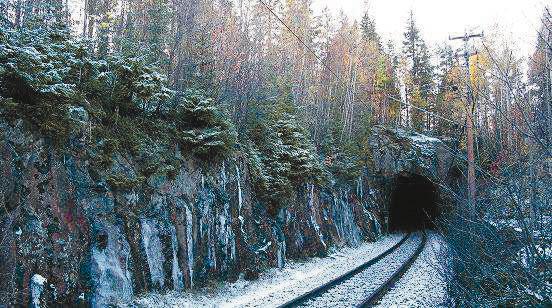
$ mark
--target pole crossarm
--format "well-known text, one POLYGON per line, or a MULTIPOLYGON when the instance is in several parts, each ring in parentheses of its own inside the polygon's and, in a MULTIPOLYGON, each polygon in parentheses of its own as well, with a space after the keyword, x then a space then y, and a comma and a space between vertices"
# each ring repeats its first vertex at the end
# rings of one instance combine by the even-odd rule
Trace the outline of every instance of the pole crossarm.
POLYGON ((473 38, 480 38, 484 36, 484 34, 482 31, 481 33, 475 34, 469 34, 465 33, 464 36, 457 36, 453 37, 449 36, 449 40, 459 40, 468 41, 473 38))

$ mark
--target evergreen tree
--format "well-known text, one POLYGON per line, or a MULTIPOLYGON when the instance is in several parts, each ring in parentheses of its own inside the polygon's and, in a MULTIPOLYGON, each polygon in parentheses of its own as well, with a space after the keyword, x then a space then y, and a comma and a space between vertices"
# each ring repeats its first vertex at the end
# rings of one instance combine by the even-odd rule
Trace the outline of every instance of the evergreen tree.
POLYGON ((258 195, 266 203, 267 211, 275 217, 279 209, 286 206, 295 186, 306 183, 320 183, 323 179, 323 170, 314 146, 308 137, 308 133, 299 123, 296 116, 297 111, 292 102, 289 94, 276 104, 259 103, 251 118, 247 135, 251 143, 246 144, 245 149, 247 153, 249 167, 254 178, 254 187, 258 195))
MULTIPOLYGON (((404 34, 403 49, 403 54, 408 62, 409 68, 409 84, 407 84, 407 94, 413 98, 409 103, 418 108, 427 109, 430 105, 434 88, 434 69, 431 63, 431 56, 426 44, 422 38, 415 21, 414 13, 411 10, 406 31, 404 34)), ((415 128, 419 130, 426 128, 430 129, 430 118, 422 111, 413 107, 410 113, 412 122, 415 128)))
MULTIPOLYGON (((436 118, 435 129, 438 135, 451 135, 456 133, 456 126, 449 122, 443 120, 442 118, 448 118, 451 116, 451 112, 455 112, 459 108, 461 113, 461 109, 458 103, 454 98, 456 97, 459 89, 457 76, 460 71, 454 61, 454 53, 452 49, 449 45, 447 45, 438 49, 439 63, 437 70, 437 93, 435 99, 435 105, 434 112, 438 114, 441 118, 436 118)), ((462 115, 460 112, 460 118, 462 115)))
POLYGON ((381 49, 381 41, 379 36, 377 32, 376 33, 376 28, 375 19, 371 18, 368 12, 369 11, 366 11, 362 19, 361 23, 361 27, 363 38, 364 40, 369 41, 376 42, 379 48, 381 49))
POLYGON ((421 37, 421 35, 415 21, 414 13, 411 10, 406 32, 404 34, 403 49, 404 57, 410 61, 410 73, 413 79, 414 84, 420 87, 423 99, 427 99, 432 89, 434 73, 433 68, 430 61, 431 57, 430 53, 425 42, 421 37))

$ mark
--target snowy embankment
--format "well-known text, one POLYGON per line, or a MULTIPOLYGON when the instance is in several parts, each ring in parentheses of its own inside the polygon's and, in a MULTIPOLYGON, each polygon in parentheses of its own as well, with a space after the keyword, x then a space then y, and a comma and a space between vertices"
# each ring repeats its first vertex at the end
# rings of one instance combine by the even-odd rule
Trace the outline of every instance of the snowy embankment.
POLYGON ((236 282, 222 285, 212 288, 206 288, 191 292, 173 292, 166 294, 149 294, 136 300, 129 306, 140 307, 274 307, 282 304, 323 284, 372 259, 392 246, 402 238, 404 234, 393 234, 384 236, 374 243, 364 243, 355 248, 348 247, 337 250, 325 258, 314 258, 305 262, 287 262, 286 267, 281 270, 277 269, 271 269, 261 274, 260 278, 255 281, 246 281, 241 279, 236 282))
POLYGON ((441 237, 434 232, 428 232, 428 240, 426 246, 420 255, 403 277, 395 284, 394 288, 387 293, 380 302, 379 307, 451 307, 446 290, 446 283, 442 274, 441 256, 445 253, 446 246, 441 237))

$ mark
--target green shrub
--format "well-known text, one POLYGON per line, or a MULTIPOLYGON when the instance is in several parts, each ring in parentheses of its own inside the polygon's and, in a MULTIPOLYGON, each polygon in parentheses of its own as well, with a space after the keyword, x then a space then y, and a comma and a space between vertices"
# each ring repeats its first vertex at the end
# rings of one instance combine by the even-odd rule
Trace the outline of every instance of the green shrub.
POLYGON ((254 188, 257 195, 266 205, 269 213, 275 215, 280 208, 287 206, 289 199, 294 193, 295 187, 305 183, 321 183, 323 179, 323 169, 315 149, 307 136, 305 131, 298 123, 293 115, 281 108, 265 114, 255 114, 254 118, 249 125, 248 138, 252 141, 244 147, 247 156, 248 166, 253 178, 254 188))
MULTIPOLYGON (((162 173, 175 177, 179 163, 174 160, 174 145, 178 143, 189 153, 203 159, 220 159, 230 154, 236 142, 236 135, 233 125, 213 100, 199 91, 187 91, 182 95, 177 95, 166 87, 166 78, 143 58, 118 55, 113 55, 98 59, 88 52, 89 48, 88 42, 71 39, 68 29, 35 29, 7 30, 0 27, 0 115, 7 120, 23 119, 42 135, 55 141, 59 149, 66 149, 68 139, 75 137, 87 142, 87 150, 93 167, 100 173, 111 168, 113 154, 133 156, 138 164, 137 171, 147 176, 162 173), (85 126, 91 130, 83 130, 85 126)), ((115 187, 127 187, 128 181, 113 176, 109 182, 115 187)))
POLYGON ((113 188, 117 190, 127 191, 138 187, 145 181, 145 177, 141 176, 139 176, 135 178, 130 178, 124 175, 120 174, 112 174, 114 175, 109 175, 107 178, 107 183, 113 188))
POLYGON ((229 119, 214 103, 212 99, 207 97, 200 91, 193 91, 191 90, 184 93, 179 102, 170 113, 177 129, 177 138, 183 148, 202 158, 221 158, 227 156, 232 150, 237 141, 237 136, 233 126, 229 119))
POLYGON ((61 140, 65 138, 72 132, 75 123, 70 119, 68 113, 71 106, 82 104, 82 98, 76 90, 76 85, 70 81, 73 68, 79 62, 78 51, 82 46, 72 43, 68 39, 68 32, 61 30, 51 31, 39 30, 22 30, 18 32, 0 29, 0 95, 6 98, 2 103, 2 115, 11 118, 17 116, 26 118, 44 134, 55 137, 54 140, 61 140))

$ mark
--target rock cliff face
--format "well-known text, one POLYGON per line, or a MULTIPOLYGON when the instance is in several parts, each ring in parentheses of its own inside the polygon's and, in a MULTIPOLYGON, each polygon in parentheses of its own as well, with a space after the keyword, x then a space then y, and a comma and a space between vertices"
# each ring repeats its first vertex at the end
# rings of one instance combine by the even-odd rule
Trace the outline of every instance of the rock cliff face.
POLYGON ((175 148, 174 155, 180 166, 166 175, 154 174, 136 182, 137 163, 134 159, 114 153, 111 169, 103 173, 91 168, 90 154, 78 139, 63 151, 54 150, 49 141, 34 135, 24 128, 22 122, 11 125, 0 123, 0 168, 2 175, 0 186, 0 235, 0 303, 19 305, 50 303, 73 305, 77 304, 99 306, 132 300, 133 295, 152 290, 178 290, 200 286, 211 280, 236 280, 240 274, 252 280, 264 266, 284 266, 286 259, 325 255, 332 245, 354 245, 363 240, 372 240, 380 234, 379 211, 375 205, 374 190, 369 184, 367 175, 348 185, 321 187, 307 183, 296 187, 293 204, 272 218, 254 195, 248 171, 239 153, 231 160, 205 166, 175 148), (109 178, 111 173, 124 174, 124 178, 109 178))
POLYGON ((444 142, 439 139, 430 137, 414 132, 410 132, 400 129, 393 129, 377 126, 373 128, 372 133, 368 142, 372 153, 372 161, 374 165, 373 174, 381 178, 391 179, 398 174, 403 173, 410 173, 424 176, 435 181, 444 181, 448 178, 451 165, 453 161, 451 151, 444 142))
POLYGON ((252 190, 252 182, 243 158, 238 152, 233 159, 208 165, 192 159, 175 147, 173 155, 179 167, 165 174, 153 174, 138 181, 138 161, 115 153, 109 170, 98 172, 82 140, 74 139, 64 151, 55 150, 48 140, 35 136, 19 122, 14 125, 0 124, 0 168, 3 177, 0 186, 0 200, 3 206, 0 216, 0 303, 40 305, 46 303, 101 306, 129 301, 137 294, 153 290, 179 290, 201 286, 210 280, 232 281, 242 275, 247 279, 255 279, 261 269, 267 266, 284 267, 286 259, 324 256, 331 246, 355 245, 364 240, 374 240, 381 232, 381 222, 386 214, 385 208, 395 176, 406 173, 419 174, 437 182, 446 179, 451 157, 440 140, 402 131, 376 127, 369 141, 371 148, 370 167, 353 183, 335 183, 322 187, 308 183, 297 186, 290 205, 271 217, 252 190), (125 175, 114 179, 110 174, 125 175))
POLYGON ((370 160, 372 164, 370 170, 372 186, 377 187, 375 191, 375 202, 380 205, 384 225, 388 225, 390 197, 399 177, 420 176, 435 184, 441 205, 448 204, 446 192, 441 191, 438 187, 440 183, 449 183, 454 176, 452 170, 458 170, 451 150, 442 140, 417 133, 398 129, 393 129, 380 126, 373 127, 372 133, 368 141, 372 156, 370 160))

